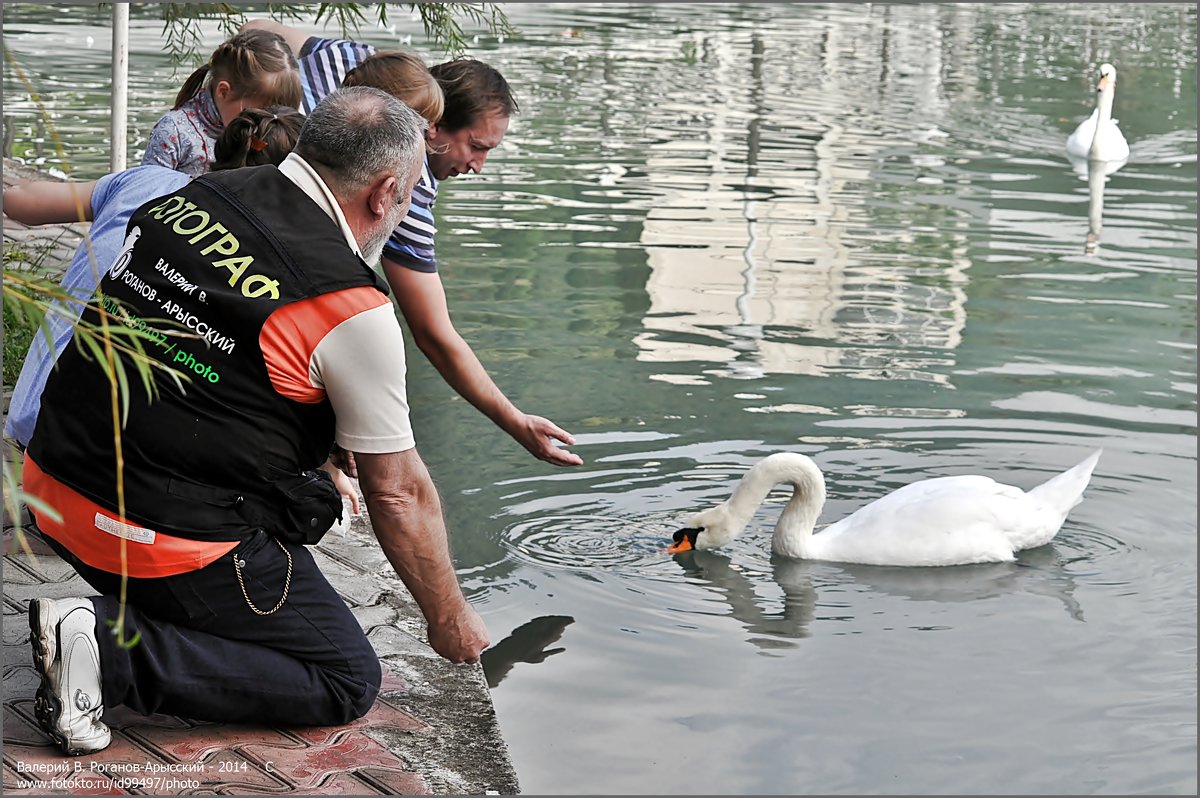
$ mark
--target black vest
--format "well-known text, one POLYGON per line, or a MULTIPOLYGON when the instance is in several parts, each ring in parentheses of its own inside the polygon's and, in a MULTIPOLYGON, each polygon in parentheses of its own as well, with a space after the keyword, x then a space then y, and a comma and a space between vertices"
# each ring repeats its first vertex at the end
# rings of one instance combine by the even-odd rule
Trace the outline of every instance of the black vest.
MULTIPOLYGON (((334 417, 327 399, 311 405, 280 397, 270 382, 258 337, 269 315, 290 303, 347 288, 372 285, 386 295, 387 287, 349 246, 336 222, 276 167, 267 166, 209 173, 174 194, 145 203, 130 217, 125 246, 82 315, 87 324, 98 325, 102 307, 114 328, 143 331, 142 346, 152 360, 177 371, 183 383, 162 368, 154 368, 150 393, 128 357, 124 359, 126 412, 120 440, 124 462, 125 514, 130 521, 165 533, 198 539, 236 540, 255 527, 278 528, 285 524, 281 499, 273 483, 324 463, 334 439, 334 417)), ((106 508, 117 510, 116 463, 110 380, 96 358, 72 345, 65 348, 46 386, 29 454, 43 471, 106 508)))

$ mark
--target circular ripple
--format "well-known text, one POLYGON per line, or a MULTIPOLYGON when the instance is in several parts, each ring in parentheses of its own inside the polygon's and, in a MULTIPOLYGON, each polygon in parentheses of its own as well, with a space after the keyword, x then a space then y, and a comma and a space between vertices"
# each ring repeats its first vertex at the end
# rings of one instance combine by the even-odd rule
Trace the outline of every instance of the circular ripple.
POLYGON ((577 570, 594 571, 598 569, 645 576, 659 576, 678 572, 666 550, 673 531, 667 525, 657 526, 624 518, 589 515, 564 515, 560 516, 544 516, 515 524, 505 529, 500 542, 516 558, 538 566, 577 570))
MULTIPOLYGON (((1070 566, 1074 576, 1098 575, 1106 569, 1102 562, 1114 557, 1122 557, 1136 551, 1137 547, 1111 535, 1092 528, 1068 528, 1060 531, 1047 549, 1052 549, 1060 566, 1070 566)), ((1032 554, 1035 550, 1030 550, 1017 555, 1023 559, 1032 554)))

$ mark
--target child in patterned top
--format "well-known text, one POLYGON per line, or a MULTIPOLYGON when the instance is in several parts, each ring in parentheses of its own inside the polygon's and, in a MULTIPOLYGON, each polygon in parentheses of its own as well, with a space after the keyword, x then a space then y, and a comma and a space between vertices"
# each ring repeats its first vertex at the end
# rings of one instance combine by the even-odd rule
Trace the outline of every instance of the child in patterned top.
POLYGON ((159 120, 152 131, 142 163, 162 165, 195 177, 211 169, 216 140, 221 134, 227 120, 232 120, 245 108, 263 108, 273 106, 299 107, 301 96, 300 78, 296 59, 283 37, 270 31, 249 30, 237 34, 218 46, 207 63, 191 74, 178 94, 174 108, 159 120))

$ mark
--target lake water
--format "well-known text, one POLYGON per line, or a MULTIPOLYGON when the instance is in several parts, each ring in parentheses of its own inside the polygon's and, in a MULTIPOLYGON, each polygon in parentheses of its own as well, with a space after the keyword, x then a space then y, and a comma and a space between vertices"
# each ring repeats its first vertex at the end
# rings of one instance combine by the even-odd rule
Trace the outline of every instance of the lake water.
MULTIPOLYGON (((523 409, 550 417, 575 433, 585 466, 563 471, 537 462, 455 395, 415 350, 408 361, 419 448, 443 492, 460 577, 499 645, 487 661, 496 709, 525 793, 792 794, 1196 794, 1196 695, 1196 11, 1194 5, 615 5, 507 6, 520 34, 503 42, 483 35, 470 52, 500 68, 517 91, 522 111, 483 175, 447 181, 438 204, 439 258, 455 322, 501 386, 523 409), (913 480, 977 472, 1026 489, 1104 448, 1088 492, 1054 542, 1009 564, 905 569, 780 560, 769 555, 769 531, 788 494, 774 491, 745 534, 725 549, 670 558, 662 549, 685 515, 724 499, 748 465, 772 451, 805 452, 827 473, 825 523, 913 480), (1099 248, 1087 255, 1089 183, 1065 158, 1065 138, 1095 107, 1095 69, 1106 60, 1118 68, 1115 111, 1133 154, 1105 183, 1099 248)), ((76 174, 93 178, 107 169, 107 22, 103 11, 5 8, 5 42, 55 115, 76 174)), ((161 23, 135 8, 132 56, 131 158, 178 88, 161 51, 161 23)), ((17 156, 38 159, 31 103, 6 65, 5 114, 17 156)), ((384 47, 415 31, 419 53, 440 61, 404 14, 396 31, 364 30, 358 37, 384 47)))

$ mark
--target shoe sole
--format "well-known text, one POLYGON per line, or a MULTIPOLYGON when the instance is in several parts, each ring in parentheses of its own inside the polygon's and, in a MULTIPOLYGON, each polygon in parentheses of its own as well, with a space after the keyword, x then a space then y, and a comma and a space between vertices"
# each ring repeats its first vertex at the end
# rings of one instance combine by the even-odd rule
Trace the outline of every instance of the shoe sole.
POLYGON ((78 756, 94 753, 99 749, 88 749, 70 745, 67 739, 57 728, 63 709, 61 702, 49 685, 49 670, 57 654, 57 629, 48 636, 42 634, 43 620, 52 614, 45 599, 35 599, 30 602, 29 621, 34 665, 42 681, 35 695, 34 714, 40 728, 67 756, 78 756))

